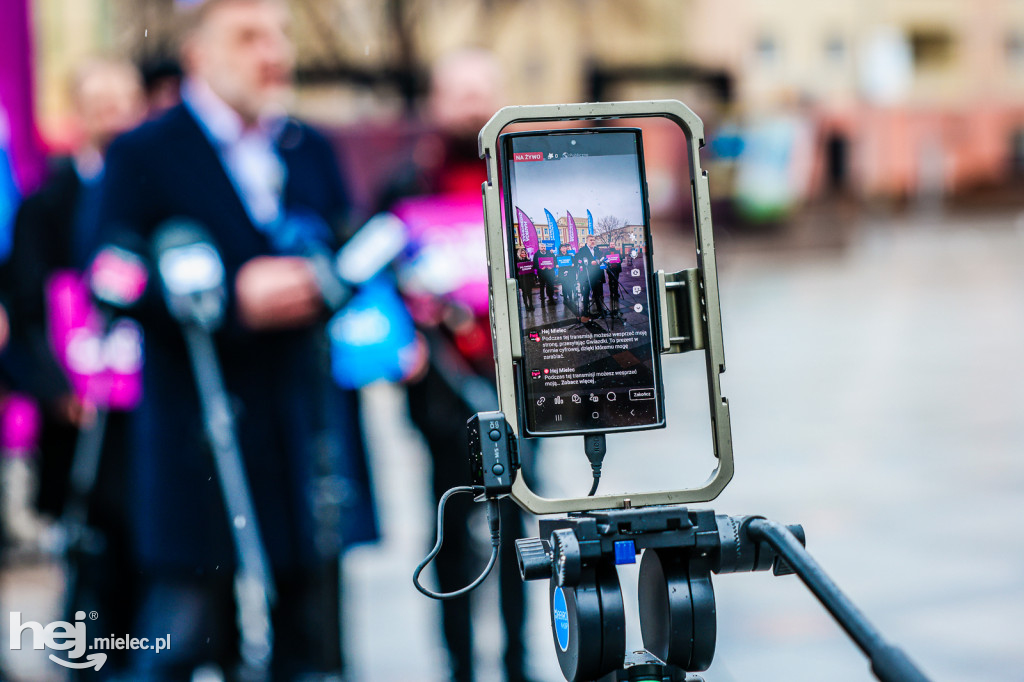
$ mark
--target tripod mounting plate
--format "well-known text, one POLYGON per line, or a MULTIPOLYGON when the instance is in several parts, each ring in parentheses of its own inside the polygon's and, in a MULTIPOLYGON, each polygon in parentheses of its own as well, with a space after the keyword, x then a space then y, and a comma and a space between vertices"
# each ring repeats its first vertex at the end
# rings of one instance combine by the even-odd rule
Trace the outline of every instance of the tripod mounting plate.
POLYGON ((523 509, 536 514, 705 502, 717 498, 734 475, 729 403, 722 395, 720 378, 725 366, 717 272, 707 173, 701 169, 699 151, 705 144, 703 122, 690 108, 676 100, 637 101, 504 107, 479 132, 479 154, 486 161, 488 177, 482 188, 490 287, 490 315, 500 407, 517 435, 520 431, 519 408, 516 397, 514 361, 522 355, 518 316, 516 279, 507 277, 500 190, 498 154, 500 133, 510 124, 555 121, 662 117, 674 122, 686 136, 693 199, 697 268, 673 274, 657 276, 658 311, 656 329, 663 354, 703 349, 705 355, 712 438, 717 467, 700 487, 677 490, 559 499, 540 497, 529 487, 523 476, 517 477, 510 495, 523 509))

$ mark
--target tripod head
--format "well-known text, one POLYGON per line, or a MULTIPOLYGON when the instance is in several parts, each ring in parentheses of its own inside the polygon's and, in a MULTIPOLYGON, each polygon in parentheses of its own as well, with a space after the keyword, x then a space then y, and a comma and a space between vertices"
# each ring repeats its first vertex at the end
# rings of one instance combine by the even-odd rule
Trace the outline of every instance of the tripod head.
MULTIPOLYGON (((713 660, 716 636, 716 610, 710 574, 773 570, 777 576, 793 572, 783 559, 767 544, 751 539, 747 527, 758 517, 734 517, 677 506, 668 506, 580 513, 540 521, 540 537, 516 540, 521 577, 525 580, 549 579, 555 649, 561 670, 569 682, 599 679, 620 671, 630 679, 686 679, 686 673, 706 670, 713 660), (625 615, 616 566, 635 563, 642 551, 639 580, 639 612, 645 652, 636 652, 633 662, 627 661, 625 649, 625 615), (628 677, 640 673, 636 668, 657 670, 657 677, 628 677)), ((788 530, 803 542, 803 528, 791 525, 788 530)))
MULTIPOLYGON (((587 122, 627 119, 665 118, 679 128, 685 139, 693 200, 696 267, 670 274, 653 270, 647 208, 643 209, 643 263, 635 268, 637 281, 646 293, 642 312, 647 328, 628 342, 630 351, 644 369, 644 381, 635 385, 602 375, 595 387, 651 389, 648 406, 659 406, 663 392, 659 358, 663 355, 694 351, 704 351, 712 444, 717 466, 699 487, 560 499, 543 498, 528 487, 526 477, 517 478, 509 495, 525 510, 538 515, 623 507, 627 497, 633 507, 704 502, 717 498, 734 474, 729 404, 722 392, 721 379, 725 362, 708 179, 700 164, 700 150, 705 140, 703 123, 693 111, 677 100, 515 106, 501 108, 479 132, 479 153, 487 163, 488 177, 482 186, 491 295, 490 310, 499 406, 517 436, 566 435, 657 428, 665 424, 658 410, 645 406, 648 416, 605 422, 605 412, 576 411, 552 416, 552 423, 530 431, 530 416, 554 393, 565 399, 569 382, 549 383, 542 375, 595 363, 571 342, 566 350, 555 348, 552 365, 542 365, 544 345, 542 333, 536 346, 524 340, 525 327, 519 309, 518 282, 510 276, 506 249, 511 247, 512 204, 511 167, 517 155, 510 146, 514 136, 528 135, 524 132, 509 133, 504 147, 501 140, 504 129, 513 124, 540 124, 558 121, 587 122), (563 416, 561 426, 552 425, 563 416)), ((564 186, 567 195, 584 197, 586 167, 560 173, 559 178, 578 178, 564 186)), ((574 264, 580 318, 588 303, 583 295, 592 290, 580 280, 589 276, 581 262, 574 264)), ((632 188, 643 176, 617 174, 615 187, 632 188)), ((543 153, 523 147, 521 157, 547 164, 543 153)), ((628 191, 629 196, 646 197, 642 184, 628 191)), ((624 360, 612 360, 608 366, 617 371, 624 360)), ((642 154, 635 152, 637 169, 643 169, 642 154)), ((590 150, 598 157, 601 144, 590 150)), ((549 224, 556 222, 546 209, 549 224)), ((567 228, 570 239, 578 232, 567 228)), ((588 145, 582 140, 577 151, 588 145)))
MULTIPOLYGON (((633 508, 626 498, 622 509, 574 512, 564 517, 540 519, 540 537, 516 540, 518 566, 523 580, 548 580, 554 648, 563 675, 570 682, 701 682, 701 678, 690 673, 706 670, 713 661, 717 631, 717 617, 711 575, 772 570, 777 577, 795 572, 868 658, 872 672, 881 682, 928 682, 926 678, 902 650, 887 642, 806 551, 803 528, 798 525, 785 526, 758 516, 731 516, 674 505, 633 508), (642 554, 638 581, 639 611, 644 650, 627 654, 625 650, 625 616, 617 566, 635 563, 642 554)), ((457 491, 473 492, 491 507, 513 490, 520 468, 515 435, 501 412, 478 413, 469 422, 470 466, 473 486, 452 489, 442 497, 437 526, 442 529, 444 501, 457 491)), ((437 545, 415 571, 413 581, 421 592, 438 600, 460 596, 483 582, 492 566, 494 554, 483 574, 467 588, 442 596, 419 585, 419 574, 438 552, 444 537, 439 533, 437 545)), ((499 527, 492 525, 492 544, 496 547, 499 527)))

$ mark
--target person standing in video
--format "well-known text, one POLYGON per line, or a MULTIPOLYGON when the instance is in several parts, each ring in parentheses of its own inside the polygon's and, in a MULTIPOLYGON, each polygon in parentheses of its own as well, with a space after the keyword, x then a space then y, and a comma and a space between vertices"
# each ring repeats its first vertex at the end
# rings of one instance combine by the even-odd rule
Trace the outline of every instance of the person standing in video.
POLYGON ((588 318, 601 314, 604 310, 603 293, 604 272, 601 267, 603 255, 596 245, 596 236, 587 234, 585 245, 579 249, 576 255, 576 263, 579 269, 580 284, 582 291, 581 316, 588 318))
POLYGON ((547 251, 547 246, 541 241, 538 251, 534 255, 533 261, 538 281, 540 303, 544 307, 557 301, 555 293, 556 274, 554 254, 547 251))
MULTIPOLYGON (((171 218, 196 221, 209 233, 223 260, 228 301, 225 325, 215 336, 225 387, 233 399, 240 448, 278 598, 272 614, 274 641, 271 680, 294 680, 341 674, 337 570, 342 540, 320 532, 336 524, 325 517, 366 522, 341 531, 346 542, 373 539, 376 530, 361 508, 349 508, 349 499, 327 508, 313 493, 322 482, 319 467, 351 461, 363 453, 356 396, 331 385, 325 361, 325 302, 310 262, 283 247, 289 230, 301 220, 325 227, 323 248, 337 247, 331 229, 345 218, 350 202, 330 142, 311 128, 285 115, 290 100, 295 49, 289 37, 286 4, 273 0, 207 0, 189 4, 182 53, 185 76, 182 104, 114 141, 109 150, 99 212, 102 244, 149 244, 158 228, 171 218)), ((133 651, 129 680, 188 680, 199 666, 217 665, 227 679, 235 679, 239 658, 233 578, 236 564, 230 527, 248 520, 228 517, 204 430, 197 391, 182 335, 163 303, 158 286, 151 287, 136 314, 146 334, 145 397, 133 418, 128 492, 136 563, 142 582, 139 613, 131 634, 140 637, 169 636, 173 646, 161 653, 133 651)), ((364 499, 358 481, 338 473, 334 485, 346 490, 345 498, 364 499)))
POLYGON ((619 279, 622 269, 622 261, 621 254, 613 248, 609 248, 604 254, 604 258, 606 265, 606 272, 609 288, 609 307, 612 315, 616 315, 618 311, 620 299, 620 288, 619 279))
POLYGON ((561 244, 556 259, 556 281, 559 286, 563 303, 575 316, 580 317, 579 308, 577 304, 577 282, 574 256, 569 253, 569 244, 561 244))
POLYGON ((526 311, 530 312, 534 310, 533 299, 533 289, 536 282, 535 267, 533 259, 530 258, 526 247, 519 247, 516 253, 516 277, 523 302, 526 311))

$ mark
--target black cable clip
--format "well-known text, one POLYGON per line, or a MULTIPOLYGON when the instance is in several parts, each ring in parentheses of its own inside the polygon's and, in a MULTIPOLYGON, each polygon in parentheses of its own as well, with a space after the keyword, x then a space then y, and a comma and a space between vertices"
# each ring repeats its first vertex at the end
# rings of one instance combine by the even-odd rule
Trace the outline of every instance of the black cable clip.
POLYGON ((499 500, 510 493, 520 465, 515 437, 502 412, 480 412, 473 416, 467 423, 470 454, 470 466, 473 485, 456 487, 447 491, 439 501, 437 521, 437 540, 432 550, 416 568, 413 575, 413 583, 418 591, 428 597, 439 600, 453 599, 467 594, 481 584, 488 576, 496 563, 500 541, 500 519, 499 500), (452 496, 460 493, 473 493, 479 501, 486 501, 492 548, 488 563, 479 577, 466 587, 447 593, 435 592, 424 587, 419 580, 421 573, 440 551, 443 544, 444 534, 444 507, 452 496))

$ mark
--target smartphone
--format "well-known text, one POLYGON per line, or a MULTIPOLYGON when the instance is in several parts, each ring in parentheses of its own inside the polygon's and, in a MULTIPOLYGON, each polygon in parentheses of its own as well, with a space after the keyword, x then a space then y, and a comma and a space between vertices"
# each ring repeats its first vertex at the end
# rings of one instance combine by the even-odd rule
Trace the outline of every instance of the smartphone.
POLYGON ((509 272, 519 283, 518 305, 523 355, 517 366, 518 396, 525 434, 532 437, 650 429, 665 426, 658 336, 660 332, 654 297, 650 223, 640 129, 627 128, 585 128, 503 134, 500 139, 509 272))

